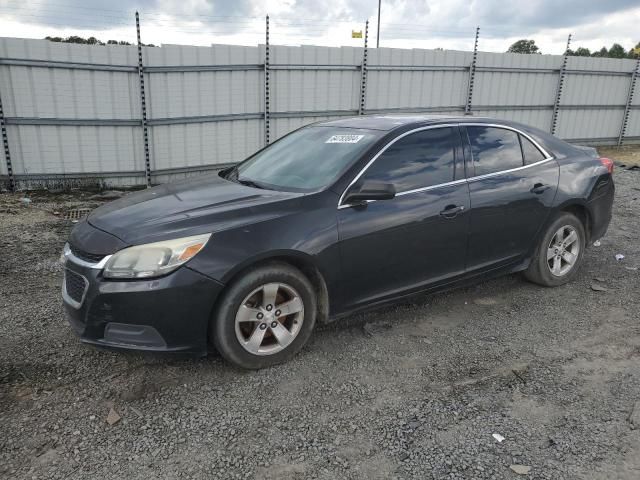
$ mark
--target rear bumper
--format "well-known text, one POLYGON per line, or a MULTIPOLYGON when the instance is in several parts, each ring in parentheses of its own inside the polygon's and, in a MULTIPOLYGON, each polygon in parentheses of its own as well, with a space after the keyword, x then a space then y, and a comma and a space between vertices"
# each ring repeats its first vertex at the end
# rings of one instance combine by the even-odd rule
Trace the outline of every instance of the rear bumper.
POLYGON ((111 348, 163 352, 179 352, 205 356, 208 350, 207 333, 209 321, 213 306, 223 286, 219 283, 186 267, 182 267, 162 278, 144 280, 116 281, 102 279, 101 270, 82 266, 68 260, 65 264, 65 275, 80 275, 85 281, 85 290, 81 296, 77 291, 70 295, 66 290, 66 280, 63 280, 63 301, 67 318, 73 329, 84 343, 111 348))

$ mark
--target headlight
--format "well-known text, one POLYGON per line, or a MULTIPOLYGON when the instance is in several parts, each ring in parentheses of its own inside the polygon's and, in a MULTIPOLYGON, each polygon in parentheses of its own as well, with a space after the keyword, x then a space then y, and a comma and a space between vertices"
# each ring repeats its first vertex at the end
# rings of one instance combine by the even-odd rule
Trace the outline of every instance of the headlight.
POLYGON ((195 256, 206 244, 212 234, 207 234, 135 246, 124 249, 114 254, 105 265, 104 274, 105 278, 146 278, 159 276, 171 272, 195 256))

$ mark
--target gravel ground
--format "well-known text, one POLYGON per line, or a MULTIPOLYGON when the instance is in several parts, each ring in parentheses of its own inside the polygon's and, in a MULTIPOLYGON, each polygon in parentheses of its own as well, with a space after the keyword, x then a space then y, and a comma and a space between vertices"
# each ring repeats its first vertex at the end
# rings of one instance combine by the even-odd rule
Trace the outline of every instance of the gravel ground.
POLYGON ((237 371, 215 356, 195 360, 102 351, 80 344, 64 320, 59 291, 61 273, 57 260, 72 223, 52 214, 79 206, 96 206, 90 195, 34 195, 29 206, 20 205, 20 195, 0 194, 0 447, 0 478, 180 478, 339 479, 519 478, 518 470, 531 479, 640 479, 640 270, 640 172, 616 168, 617 195, 613 223, 600 246, 589 248, 578 280, 567 286, 545 290, 514 275, 443 294, 420 296, 393 307, 351 317, 317 330, 305 350, 288 364, 257 372, 237 371), (499 443, 492 434, 506 438, 499 443))

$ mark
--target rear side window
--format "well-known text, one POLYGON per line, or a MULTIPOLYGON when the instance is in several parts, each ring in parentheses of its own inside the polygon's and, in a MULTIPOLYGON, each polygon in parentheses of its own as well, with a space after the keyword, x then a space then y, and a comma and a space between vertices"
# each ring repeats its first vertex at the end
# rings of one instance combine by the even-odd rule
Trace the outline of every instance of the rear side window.
POLYGON ((545 157, 539 149, 529 140, 525 136, 519 135, 522 147, 522 151, 525 165, 532 164, 541 161, 545 159, 545 157))
POLYGON ((364 174, 364 180, 376 180, 393 184, 398 192, 400 192, 432 186, 452 181, 454 177, 454 150, 459 138, 456 129, 449 127, 444 127, 420 131, 406 136, 395 142, 377 158, 364 174))
POLYGON ((523 166, 523 158, 517 132, 501 128, 478 126, 468 126, 467 130, 473 157, 473 161, 476 176, 488 174, 523 166))

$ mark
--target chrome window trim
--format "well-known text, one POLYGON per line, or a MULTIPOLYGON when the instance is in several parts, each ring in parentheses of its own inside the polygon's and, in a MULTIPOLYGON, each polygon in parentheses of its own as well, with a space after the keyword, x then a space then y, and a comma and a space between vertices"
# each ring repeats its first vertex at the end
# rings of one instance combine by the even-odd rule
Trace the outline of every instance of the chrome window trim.
POLYGON ((84 283, 84 288, 82 296, 79 302, 71 298, 68 294, 66 287, 66 273, 68 269, 65 269, 63 274, 62 291, 62 296, 64 301, 72 307, 76 309, 80 309, 85 299, 88 289, 89 282, 86 277, 82 275, 77 272, 73 271, 73 273, 79 276, 83 279, 84 283))
MULTIPOLYGON (((523 136, 530 141, 546 157, 542 160, 531 164, 482 175, 469 177, 453 181, 396 193, 396 196, 400 196, 427 191, 443 187, 476 181, 495 176, 513 172, 540 165, 554 159, 538 142, 529 135, 521 130, 511 126, 491 123, 473 122, 465 123, 452 123, 432 125, 418 128, 408 131, 390 141, 367 163, 345 189, 339 199, 337 209, 352 208, 354 204, 343 204, 342 202, 346 193, 359 179, 381 154, 397 141, 406 136, 420 131, 438 128, 476 126, 499 128, 513 131, 523 136)), ((371 200, 366 203, 374 202, 377 200, 371 200)))
POLYGON ((500 175, 518 171, 543 164, 554 159, 552 158, 546 158, 546 159, 539 161, 535 163, 514 168, 490 173, 472 177, 466 179, 468 183, 474 182, 480 180, 500 175))
POLYGON ((73 254, 68 243, 66 243, 63 250, 63 256, 64 260, 70 261, 75 264, 84 267, 94 269, 102 270, 112 255, 108 255, 103 258, 100 262, 94 263, 88 262, 77 257, 73 254))

